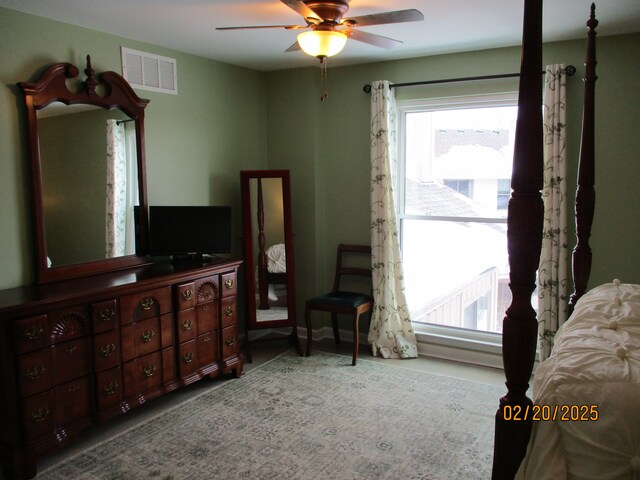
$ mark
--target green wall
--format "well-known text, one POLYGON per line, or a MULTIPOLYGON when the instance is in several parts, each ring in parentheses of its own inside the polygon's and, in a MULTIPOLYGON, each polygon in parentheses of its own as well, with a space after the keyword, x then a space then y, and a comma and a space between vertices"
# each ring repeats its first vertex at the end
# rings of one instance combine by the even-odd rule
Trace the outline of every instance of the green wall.
MULTIPOLYGON (((269 120, 278 119, 277 126, 269 128, 269 160, 286 159, 292 170, 294 217, 298 221, 296 243, 298 276, 316 282, 298 282, 298 292, 302 299, 331 285, 335 248, 338 242, 369 242, 369 96, 361 88, 375 80, 385 79, 397 83, 518 72, 520 65, 520 47, 515 47, 337 68, 328 68, 329 96, 323 103, 319 102, 320 76, 318 69, 269 73, 269 120), (306 79, 305 92, 299 90, 306 79)), ((640 122, 640 96, 637 85, 640 72, 640 34, 598 38, 598 80, 596 86, 596 178, 597 206, 591 241, 594 257, 590 285, 611 281, 614 277, 629 282, 640 283, 640 249, 636 246, 640 231, 640 200, 637 183, 640 178, 640 137, 637 133, 640 122)), ((574 192, 580 143, 586 40, 568 42, 545 44, 543 64, 563 63, 576 65, 577 73, 568 80, 567 115, 569 192, 574 192)), ((507 79, 403 88, 396 90, 396 99, 431 98, 486 93, 517 91, 517 80, 507 79)), ((570 211, 570 249, 574 243, 573 217, 570 211)), ((571 194, 569 204, 572 212, 575 197, 571 194)))
POLYGON ((148 198, 150 204, 231 204, 234 212, 235 257, 241 255, 240 240, 241 232, 239 170, 267 168, 267 86, 265 74, 134 41, 0 8, 0 160, 0 231, 0 289, 28 284, 35 281, 34 245, 32 238, 29 162, 23 96, 16 83, 36 80, 45 66, 60 62, 69 62, 84 70, 86 54, 91 54, 93 67, 98 73, 108 70, 121 71, 120 47, 124 46, 177 59, 178 95, 137 90, 139 97, 151 99, 145 113, 148 198))
MULTIPOLYGON (((519 71, 520 48, 506 48, 333 68, 329 59, 329 98, 320 103, 320 70, 312 58, 308 68, 263 73, 237 67, 0 8, 0 125, 0 161, 3 174, 0 178, 0 230, 0 289, 31 283, 34 279, 31 237, 28 164, 22 98, 15 82, 35 79, 43 66, 64 60, 82 66, 85 54, 91 53, 96 71, 120 70, 120 45, 178 58, 178 96, 139 91, 141 97, 151 99, 146 115, 147 158, 149 201, 155 204, 231 203, 235 208, 236 255, 240 255, 239 171, 243 169, 287 169, 291 170, 298 298, 300 308, 305 298, 331 286, 337 242, 369 242, 369 97, 361 87, 377 79, 406 82, 519 71)), ((640 177, 640 137, 637 133, 640 117, 640 98, 636 79, 640 77, 640 34, 598 38, 598 80, 596 86, 596 175, 597 207, 591 242, 594 253, 591 286, 618 277, 625 281, 640 283, 640 250, 635 246, 640 233, 640 209, 636 183, 640 177)), ((582 106, 585 40, 545 44, 544 63, 574 64, 579 71, 568 83, 568 149, 570 190, 575 183, 582 106)), ((516 80, 501 80, 398 89, 397 99, 435 97, 516 90, 516 80)))

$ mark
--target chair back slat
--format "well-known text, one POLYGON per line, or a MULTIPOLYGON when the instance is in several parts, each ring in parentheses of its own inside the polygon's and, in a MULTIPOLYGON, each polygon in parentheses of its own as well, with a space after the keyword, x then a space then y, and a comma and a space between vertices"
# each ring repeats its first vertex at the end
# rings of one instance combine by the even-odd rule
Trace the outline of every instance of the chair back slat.
POLYGON ((339 244, 337 254, 335 274, 333 290, 335 292, 340 290, 341 281, 343 276, 355 276, 372 278, 371 266, 367 267, 343 266, 344 261, 346 256, 351 254, 366 255, 370 257, 371 253, 371 248, 369 245, 339 244))

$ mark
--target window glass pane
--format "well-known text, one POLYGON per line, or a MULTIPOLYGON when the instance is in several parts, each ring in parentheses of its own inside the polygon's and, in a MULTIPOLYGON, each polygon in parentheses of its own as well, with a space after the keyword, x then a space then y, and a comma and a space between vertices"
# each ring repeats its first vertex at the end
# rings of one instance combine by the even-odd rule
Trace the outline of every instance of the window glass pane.
POLYGON ((405 213, 438 216, 487 217, 505 217, 507 212, 502 206, 504 200, 500 180, 510 179, 513 154, 513 147, 517 106, 503 107, 464 108, 433 111, 407 112, 405 119, 405 213))
POLYGON ((517 112, 517 106, 505 106, 504 98, 496 101, 485 99, 475 104, 456 104, 455 99, 439 105, 408 105, 402 108, 403 171, 401 191, 404 195, 400 213, 403 259, 407 300, 413 321, 488 332, 501 333, 505 312, 511 301, 506 231, 506 218, 511 189, 510 185, 517 112))
POLYGON ((449 221, 403 220, 402 247, 406 294, 412 320, 418 323, 430 323, 500 333, 505 311, 511 301, 511 294, 508 285, 508 262, 505 224, 485 223, 469 223, 449 221))

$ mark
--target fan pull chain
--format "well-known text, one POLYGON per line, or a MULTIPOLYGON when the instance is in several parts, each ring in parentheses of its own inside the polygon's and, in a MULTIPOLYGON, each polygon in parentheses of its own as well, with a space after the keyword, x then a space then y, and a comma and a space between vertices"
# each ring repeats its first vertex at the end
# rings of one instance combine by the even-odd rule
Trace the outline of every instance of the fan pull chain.
POLYGON ((322 91, 320 99, 321 102, 327 98, 328 94, 328 90, 327 69, 327 62, 326 57, 322 57, 324 58, 320 58, 321 66, 321 89, 322 91))

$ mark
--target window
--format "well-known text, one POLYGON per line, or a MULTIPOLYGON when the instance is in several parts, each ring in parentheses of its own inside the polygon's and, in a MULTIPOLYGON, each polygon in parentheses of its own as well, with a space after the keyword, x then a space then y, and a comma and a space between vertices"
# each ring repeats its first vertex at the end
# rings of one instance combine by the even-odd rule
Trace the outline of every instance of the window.
POLYGON ((399 101, 399 199, 398 203, 407 300, 413 321, 417 324, 445 326, 500 334, 506 307, 510 304, 506 231, 506 209, 510 193, 510 183, 517 110, 515 94, 444 99, 429 102, 399 101))

